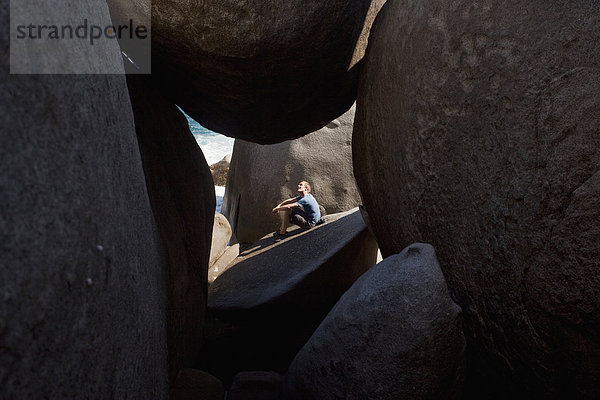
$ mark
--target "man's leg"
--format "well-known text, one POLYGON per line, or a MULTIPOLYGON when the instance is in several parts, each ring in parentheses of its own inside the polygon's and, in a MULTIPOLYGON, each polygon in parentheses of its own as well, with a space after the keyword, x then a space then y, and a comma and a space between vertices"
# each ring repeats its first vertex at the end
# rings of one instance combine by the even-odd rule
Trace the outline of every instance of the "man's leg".
POLYGON ((294 224, 304 229, 308 229, 312 228, 312 225, 307 221, 303 212, 301 211, 295 212, 297 211, 292 211, 290 218, 290 224, 294 224))
POLYGON ((287 211, 279 211, 279 215, 281 220, 281 225, 279 231, 280 234, 284 234, 287 232, 287 228, 290 226, 290 211, 286 210, 287 211))

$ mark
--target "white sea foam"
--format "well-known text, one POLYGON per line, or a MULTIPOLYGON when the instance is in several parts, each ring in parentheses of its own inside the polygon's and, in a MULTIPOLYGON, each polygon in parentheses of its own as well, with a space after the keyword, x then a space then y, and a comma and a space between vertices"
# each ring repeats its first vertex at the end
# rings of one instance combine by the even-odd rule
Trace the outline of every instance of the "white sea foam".
POLYGON ((216 196, 219 196, 223 197, 225 192, 225 187, 223 186, 215 186, 215 192, 216 196))
POLYGON ((232 154, 233 149, 234 139, 214 132, 202 126, 196 121, 184 113, 188 121, 191 132, 194 136, 203 153, 208 165, 211 165, 223 159, 228 154, 232 154))
POLYGON ((211 165, 223 159, 227 154, 232 154, 234 139, 219 134, 213 133, 213 136, 203 135, 194 135, 196 140, 202 151, 208 164, 211 165))
POLYGON ((223 186, 215 186, 216 204, 216 212, 221 212, 225 191, 225 187, 223 186))

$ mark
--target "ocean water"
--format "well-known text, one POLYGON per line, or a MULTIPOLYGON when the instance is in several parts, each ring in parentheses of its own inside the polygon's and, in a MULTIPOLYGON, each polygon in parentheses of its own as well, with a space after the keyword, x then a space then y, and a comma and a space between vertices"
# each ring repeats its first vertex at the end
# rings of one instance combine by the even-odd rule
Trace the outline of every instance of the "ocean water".
MULTIPOLYGON (((190 129, 202 151, 209 166, 223 159, 228 154, 232 154, 234 142, 234 139, 214 132, 204 127, 181 110, 187 118, 190 129)), ((215 186, 216 206, 216 212, 221 212, 225 188, 220 186, 215 186)))
POLYGON ((211 131, 201 125, 196 121, 184 113, 188 121, 190 129, 202 151, 208 164, 211 165, 223 159, 228 154, 232 154, 233 149, 234 139, 211 131))

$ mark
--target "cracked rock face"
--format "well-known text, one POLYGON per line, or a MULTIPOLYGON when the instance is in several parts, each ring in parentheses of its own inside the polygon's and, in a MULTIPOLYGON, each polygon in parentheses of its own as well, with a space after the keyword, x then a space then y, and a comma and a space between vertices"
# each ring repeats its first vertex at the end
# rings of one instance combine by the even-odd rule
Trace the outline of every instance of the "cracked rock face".
POLYGON ((583 1, 520 2, 514 1, 452 2, 414 0, 387 3, 373 27, 359 89, 353 142, 355 175, 383 255, 391 255, 413 241, 433 243, 455 300, 464 309, 471 390, 502 397, 512 393, 555 396, 573 392, 585 397, 598 397, 600 385, 600 123, 600 55, 598 51, 600 14, 597 4, 583 1))

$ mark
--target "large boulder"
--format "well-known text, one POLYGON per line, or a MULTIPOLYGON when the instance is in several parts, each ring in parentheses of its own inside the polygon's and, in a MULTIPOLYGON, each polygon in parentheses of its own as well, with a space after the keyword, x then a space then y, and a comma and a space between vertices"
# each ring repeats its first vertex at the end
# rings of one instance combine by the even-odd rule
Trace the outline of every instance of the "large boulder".
POLYGON ((355 209, 345 213, 326 216, 327 222, 307 231, 293 230, 288 238, 276 243, 270 234, 247 249, 214 281, 209 290, 208 307, 211 314, 227 325, 221 329, 222 334, 208 333, 212 338, 206 346, 212 353, 211 357, 215 373, 227 381, 234 372, 245 370, 274 370, 283 373, 293 357, 339 298, 359 276, 375 264, 377 245, 372 235, 365 225, 359 211, 355 209))
POLYGON ((426 244, 412 244, 397 255, 390 256, 361 276, 342 297, 294 359, 286 374, 281 398, 286 400, 369 399, 452 399, 460 396, 464 375, 465 353, 465 340, 462 330, 461 309, 452 300, 433 248, 426 244))
POLYGON ((208 285, 212 284, 217 277, 227 270, 238 256, 239 254, 240 246, 239 244, 235 244, 231 246, 228 246, 217 260, 213 263, 209 265, 208 278, 208 285))
POLYGON ((189 129, 187 120, 174 104, 165 99, 152 83, 147 75, 128 75, 128 84, 135 118, 136 128, 150 201, 166 253, 169 281, 169 334, 170 376, 172 381, 181 368, 195 366, 198 362, 207 294, 207 278, 215 204, 215 195, 210 171, 202 153, 189 129))
POLYGON ((239 244, 235 244, 232 246, 228 246, 231 236, 231 228, 227 219, 221 213, 215 212, 214 224, 212 234, 212 239, 209 262, 208 269, 208 285, 210 285, 220 274, 224 272, 227 268, 239 254, 239 244))
MULTIPOLYGON (((211 130, 254 142, 272 143, 295 138, 320 128, 349 108, 355 100, 358 72, 357 62, 362 59, 371 23, 384 0, 345 1, 341 0, 300 2, 251 0, 241 2, 236 0, 178 1, 156 0, 151 2, 152 18, 152 76, 163 83, 163 88, 186 113, 211 130)), ((130 17, 144 22, 150 10, 150 1, 109 0, 115 20, 127 22, 130 17)))
POLYGON ((222 213, 215 212, 213 226, 211 242, 209 262, 209 268, 219 259, 226 250, 231 237, 231 228, 227 219, 222 213))
MULTIPOLYGON (((2 86, 0 93, 0 197, 2 201, 0 222, 0 399, 89 399, 128 398, 165 399, 169 397, 167 347, 167 277, 160 241, 148 197, 125 77, 116 75, 9 75, 7 71, 9 12, 9 1, 0 4, 0 22, 5 28, 0 38, 0 79, 2 86)), ((35 2, 35 8, 51 21, 76 16, 83 6, 87 19, 111 24, 105 4, 93 0, 71 4, 64 2, 35 2)), ((118 45, 114 42, 105 47, 106 55, 99 63, 117 64, 91 67, 108 67, 123 71, 118 45)), ((74 46, 70 50, 73 58, 79 57, 83 50, 74 46)), ((27 12, 21 1, 16 12, 27 12)), ((35 62, 42 64, 49 60, 36 57, 35 62)))
POLYGON ((222 211, 228 218, 232 225, 234 239, 242 243, 253 243, 269 232, 274 231, 280 224, 279 218, 271 213, 272 208, 283 200, 297 195, 297 184, 304 179, 312 185, 312 193, 328 214, 342 212, 357 206, 360 202, 360 197, 353 174, 351 141, 355 108, 353 106, 349 111, 331 122, 325 127, 302 138, 272 145, 259 145, 239 140, 235 141, 234 148, 222 211))
POLYGON ((451 291, 464 311, 468 351, 472 395, 487 398, 518 396, 549 397, 573 396, 600 397, 600 158, 600 54, 596 48, 600 40, 600 8, 589 1, 527 2, 413 0, 388 2, 373 27, 359 91, 353 141, 355 173, 372 226, 385 257, 418 240, 434 244, 451 291))
POLYGON ((327 216, 324 223, 308 230, 291 229, 287 238, 278 243, 272 235, 268 235, 242 252, 229 269, 218 278, 210 288, 208 306, 211 312, 222 319, 234 322, 242 322, 257 319, 271 320, 276 314, 303 313, 315 311, 323 317, 331 308, 326 306, 332 299, 336 300, 358 277, 375 263, 378 245, 364 223, 360 212, 356 208, 346 212, 327 216), (311 296, 315 301, 308 303, 298 300, 311 296))

